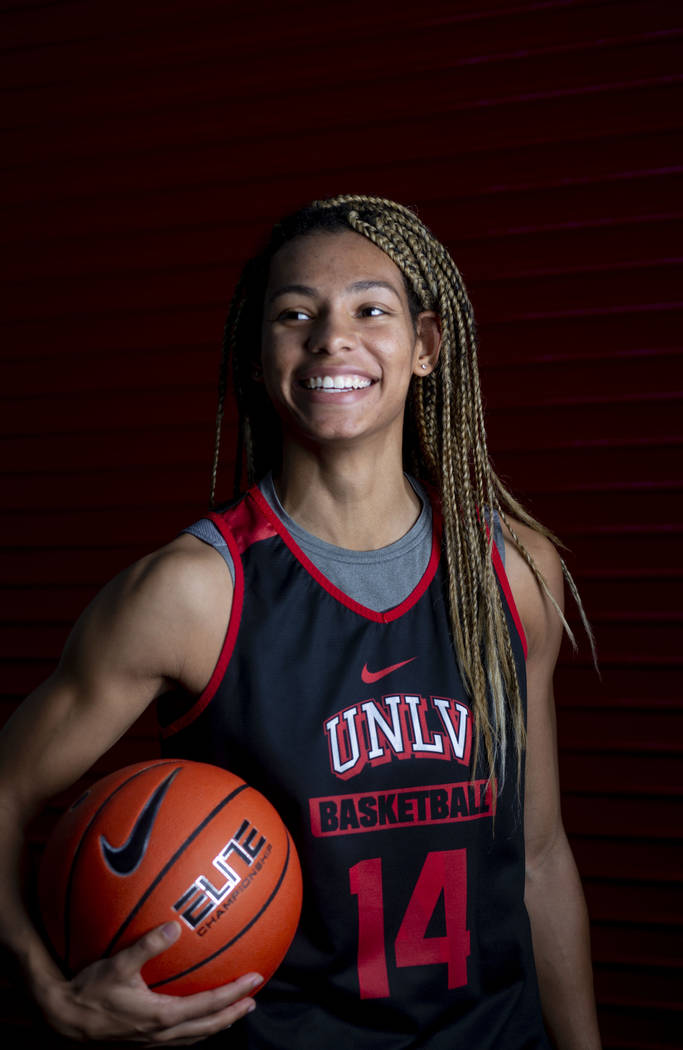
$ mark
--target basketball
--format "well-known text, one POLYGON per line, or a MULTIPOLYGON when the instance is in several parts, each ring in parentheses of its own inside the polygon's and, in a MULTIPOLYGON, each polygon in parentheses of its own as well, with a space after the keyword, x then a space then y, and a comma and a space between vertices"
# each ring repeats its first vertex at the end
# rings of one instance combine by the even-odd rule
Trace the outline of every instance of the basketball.
POLYGON ((101 779, 80 797, 60 819, 48 841, 39 870, 38 895, 45 931, 66 972, 73 974, 95 960, 115 954, 158 925, 176 919, 183 932, 168 949, 145 964, 141 974, 151 989, 168 994, 184 995, 213 988, 254 970, 268 980, 282 961, 294 935, 300 915, 302 892, 300 865, 292 839, 277 812, 264 796, 228 771, 206 764, 181 760, 163 760, 129 766, 101 779))

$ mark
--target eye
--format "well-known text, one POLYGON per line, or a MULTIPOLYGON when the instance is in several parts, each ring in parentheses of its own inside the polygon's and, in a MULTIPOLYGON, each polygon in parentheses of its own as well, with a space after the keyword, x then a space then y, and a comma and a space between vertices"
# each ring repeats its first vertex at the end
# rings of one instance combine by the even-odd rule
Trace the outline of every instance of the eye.
POLYGON ((311 315, 305 310, 298 308, 289 308, 280 312, 275 320, 282 321, 302 321, 310 320, 311 315))
POLYGON ((362 307, 359 311, 360 316, 372 317, 379 317, 387 314, 388 312, 385 308, 375 305, 370 305, 362 307))

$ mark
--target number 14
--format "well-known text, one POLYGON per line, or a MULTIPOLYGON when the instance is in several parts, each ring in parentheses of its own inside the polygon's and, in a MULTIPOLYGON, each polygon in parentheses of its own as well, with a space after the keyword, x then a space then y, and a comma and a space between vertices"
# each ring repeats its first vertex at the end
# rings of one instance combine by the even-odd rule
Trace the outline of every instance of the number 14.
MULTIPOLYGON (((394 943, 396 963, 398 967, 446 963, 449 989, 467 984, 467 958, 470 952, 470 935, 466 927, 466 896, 467 882, 466 849, 429 852, 426 858, 409 901, 394 943), (443 890, 446 936, 426 937, 426 931, 443 890)), ((350 892, 358 898, 358 971, 361 999, 390 996, 385 944, 382 869, 381 857, 361 861, 349 870, 350 892)))

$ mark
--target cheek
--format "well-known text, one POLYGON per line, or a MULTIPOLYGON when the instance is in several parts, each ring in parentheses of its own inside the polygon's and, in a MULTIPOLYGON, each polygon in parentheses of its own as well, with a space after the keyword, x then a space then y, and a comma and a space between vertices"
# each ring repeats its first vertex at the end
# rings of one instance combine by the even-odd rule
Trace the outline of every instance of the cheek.
POLYGON ((285 348, 281 345, 275 346, 271 343, 263 345, 261 355, 261 367, 262 381, 271 400, 281 399, 283 388, 291 378, 291 373, 285 348))
POLYGON ((395 340, 388 340, 378 345, 377 351, 385 367, 397 375, 404 373, 412 373, 416 352, 416 341, 407 335, 397 343, 395 340))

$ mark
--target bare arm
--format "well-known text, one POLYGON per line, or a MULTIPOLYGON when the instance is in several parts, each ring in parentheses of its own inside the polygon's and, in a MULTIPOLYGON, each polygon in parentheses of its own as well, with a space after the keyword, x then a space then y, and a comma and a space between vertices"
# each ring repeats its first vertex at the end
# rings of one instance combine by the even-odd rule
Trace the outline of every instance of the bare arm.
POLYGON ((119 738, 150 702, 176 682, 195 694, 202 691, 215 665, 227 624, 232 592, 228 570, 215 552, 191 537, 182 537, 164 549, 142 560, 107 586, 80 619, 69 640, 57 671, 24 702, 0 735, 0 839, 4 843, 0 858, 0 937, 16 955, 38 1004, 54 1028, 75 1040, 125 1038, 150 1043, 190 1043, 232 1024, 252 1007, 252 1000, 243 998, 256 983, 244 978, 222 989, 183 998, 149 992, 139 972, 146 960, 166 948, 180 933, 175 923, 153 931, 131 948, 90 967, 72 981, 64 980, 31 924, 21 898, 19 872, 24 827, 50 796, 72 784, 119 738))
MULTIPOLYGON (((525 817, 526 872, 525 899, 531 925, 535 959, 545 1020, 558 1050, 599 1050, 600 1042, 594 999, 587 912, 580 879, 561 819, 554 701, 552 679, 562 636, 561 620, 547 597, 542 594, 528 567, 512 545, 507 545, 508 574, 528 640, 527 683, 528 706, 525 817)), ((561 608, 563 597, 563 581, 559 557, 550 542, 520 525, 518 533, 545 577, 561 608)))

